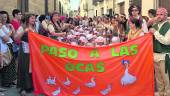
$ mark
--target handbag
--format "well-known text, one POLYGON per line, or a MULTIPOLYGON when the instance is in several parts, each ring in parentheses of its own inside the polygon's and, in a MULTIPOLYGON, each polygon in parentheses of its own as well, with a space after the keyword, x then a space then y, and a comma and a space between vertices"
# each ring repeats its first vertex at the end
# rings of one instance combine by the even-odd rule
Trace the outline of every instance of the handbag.
POLYGON ((11 63, 12 59, 12 55, 8 47, 8 51, 4 53, 0 53, 2 54, 2 60, 1 64, 2 62, 1 67, 3 67, 7 66, 11 63))

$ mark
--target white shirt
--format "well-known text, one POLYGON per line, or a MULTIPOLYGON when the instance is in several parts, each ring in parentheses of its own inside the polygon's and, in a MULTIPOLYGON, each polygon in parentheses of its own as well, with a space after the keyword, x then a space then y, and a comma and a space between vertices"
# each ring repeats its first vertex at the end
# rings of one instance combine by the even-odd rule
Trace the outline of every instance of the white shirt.
POLYGON ((3 42, 2 38, 6 35, 2 30, 1 28, 0 31, 0 52, 4 53, 8 51, 8 47, 6 43, 3 42))
MULTIPOLYGON (((2 29, 6 36, 7 35, 12 31, 9 29, 9 27, 8 29, 6 25, 4 25, 3 24, 2 29)), ((13 41, 11 37, 9 37, 9 41, 6 43, 12 43, 13 41)))
MULTIPOLYGON (((170 28, 164 36, 159 33, 159 31, 163 25, 165 23, 169 21, 164 21, 164 22, 158 25, 158 31, 155 32, 154 35, 157 40, 161 43, 165 45, 170 45, 170 28)), ((154 53, 154 60, 155 62, 159 62, 161 60, 165 60, 165 55, 168 53, 154 53)))
MULTIPOLYGON (((143 23, 142 24, 142 29, 144 33, 148 33, 147 21, 146 23, 145 19, 142 19, 143 23)), ((141 17, 139 16, 136 18, 139 19, 141 17)))
POLYGON ((30 53, 29 50, 29 46, 28 42, 26 42, 22 41, 22 46, 24 53, 30 53))
POLYGON ((144 33, 148 33, 148 30, 147 23, 143 18, 142 28, 144 33))

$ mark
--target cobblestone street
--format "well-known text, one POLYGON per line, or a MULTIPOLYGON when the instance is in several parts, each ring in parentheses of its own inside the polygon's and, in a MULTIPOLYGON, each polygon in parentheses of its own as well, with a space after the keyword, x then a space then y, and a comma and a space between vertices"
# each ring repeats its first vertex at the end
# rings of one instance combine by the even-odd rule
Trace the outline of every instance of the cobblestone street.
MULTIPOLYGON (((18 90, 14 85, 13 87, 6 89, 8 90, 4 92, 0 92, 0 96, 20 96, 18 92, 19 92, 19 88, 18 90)), ((33 93, 31 93, 26 96, 34 96, 33 93)))

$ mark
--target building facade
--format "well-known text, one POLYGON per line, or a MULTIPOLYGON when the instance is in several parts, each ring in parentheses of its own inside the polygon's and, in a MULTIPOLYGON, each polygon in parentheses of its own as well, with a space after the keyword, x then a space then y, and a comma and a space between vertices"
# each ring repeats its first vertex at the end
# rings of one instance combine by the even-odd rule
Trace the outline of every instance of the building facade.
POLYGON ((71 8, 70 4, 70 0, 58 0, 58 8, 56 5, 57 8, 55 9, 58 9, 58 13, 59 12, 63 15, 64 15, 68 14, 69 16, 69 12, 72 10, 70 10, 71 8))
POLYGON ((0 0, 1 4, 0 2, 0 10, 4 10, 8 12, 9 12, 10 17, 12 13, 12 9, 17 8, 17 0, 0 0))
POLYGON ((117 6, 116 12, 119 13, 125 13, 128 17, 128 8, 131 7, 129 6, 133 4, 138 5, 141 7, 141 12, 143 16, 148 16, 148 10, 151 9, 156 9, 160 7, 163 7, 167 9, 169 13, 169 17, 170 15, 170 8, 169 3, 170 5, 170 0, 117 0, 117 1, 116 4, 117 6), (119 5, 119 3, 117 3, 118 2, 120 2, 124 3, 124 12, 122 11, 119 5))
POLYGON ((94 15, 94 8, 92 0, 80 0, 80 4, 79 11, 80 16, 84 17, 83 16, 93 17, 94 15))
POLYGON ((94 11, 95 16, 99 16, 108 15, 113 15, 114 9, 115 9, 115 5, 113 4, 115 4, 115 0, 93 0, 94 9, 95 13, 94 11))
POLYGON ((67 14, 69 13, 70 5, 70 0, 0 0, 1 4, 0 2, 0 10, 4 10, 8 12, 9 12, 10 16, 12 12, 12 10, 17 8, 21 10, 23 12, 28 12, 38 14, 48 14, 46 13, 51 12, 55 10, 59 12, 63 15, 67 14))
POLYGON ((156 9, 160 7, 163 7, 167 9, 169 13, 169 17, 170 15, 170 8, 169 3, 170 5, 170 0, 81 0, 80 5, 80 15, 83 16, 96 16, 111 15, 112 17, 113 13, 119 13, 117 14, 124 13, 128 16, 128 9, 132 4, 139 5, 141 8, 143 17, 144 16, 148 16, 148 14, 147 14, 149 9, 156 9), (90 2, 91 1, 93 2, 90 2))
POLYGON ((115 7, 114 4, 115 4, 114 1, 116 0, 80 0, 80 11, 79 9, 80 13, 79 12, 80 16, 85 16, 92 17, 97 16, 108 15, 112 15, 115 7))

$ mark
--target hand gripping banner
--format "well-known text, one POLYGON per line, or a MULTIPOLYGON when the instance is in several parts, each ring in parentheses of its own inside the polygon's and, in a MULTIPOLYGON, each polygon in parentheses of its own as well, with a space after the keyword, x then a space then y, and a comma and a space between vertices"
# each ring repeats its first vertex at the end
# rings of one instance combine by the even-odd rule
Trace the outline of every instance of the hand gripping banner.
POLYGON ((152 39, 153 39, 151 34, 146 34, 146 35, 127 42, 105 46, 99 47, 89 47, 73 46, 68 44, 62 43, 52 39, 42 36, 32 32, 29 32, 29 42, 32 70, 33 81, 35 94, 43 94, 47 96, 154 96, 154 78, 153 55, 153 48, 152 39))

